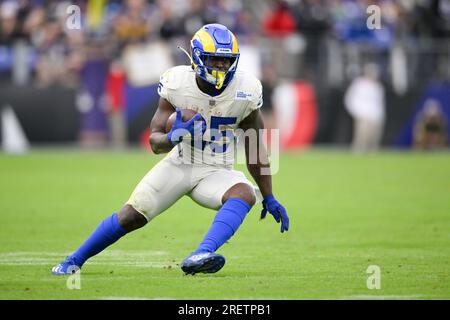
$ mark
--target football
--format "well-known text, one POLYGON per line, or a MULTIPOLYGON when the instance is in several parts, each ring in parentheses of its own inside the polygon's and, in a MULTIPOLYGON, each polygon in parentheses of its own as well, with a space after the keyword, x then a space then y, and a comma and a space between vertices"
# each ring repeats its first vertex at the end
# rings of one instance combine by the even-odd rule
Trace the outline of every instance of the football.
MULTIPOLYGON (((182 109, 182 121, 185 122, 192 118, 197 112, 194 111, 190 109, 182 109)), ((169 117, 166 123, 166 133, 170 131, 176 118, 176 112, 173 112, 169 117)))

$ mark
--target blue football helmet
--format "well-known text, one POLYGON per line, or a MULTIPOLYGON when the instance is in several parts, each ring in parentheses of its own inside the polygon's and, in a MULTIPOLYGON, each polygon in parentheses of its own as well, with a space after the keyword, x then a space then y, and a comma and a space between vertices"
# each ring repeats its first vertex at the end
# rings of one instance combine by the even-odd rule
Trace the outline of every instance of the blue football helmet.
POLYGON ((240 54, 236 38, 233 33, 224 26, 220 24, 209 24, 204 26, 195 33, 191 41, 191 56, 192 66, 198 76, 207 82, 215 86, 219 91, 223 86, 227 86, 229 82, 233 79, 237 67, 240 54), (212 57, 222 57, 229 58, 231 66, 226 70, 213 68, 210 63, 212 57))

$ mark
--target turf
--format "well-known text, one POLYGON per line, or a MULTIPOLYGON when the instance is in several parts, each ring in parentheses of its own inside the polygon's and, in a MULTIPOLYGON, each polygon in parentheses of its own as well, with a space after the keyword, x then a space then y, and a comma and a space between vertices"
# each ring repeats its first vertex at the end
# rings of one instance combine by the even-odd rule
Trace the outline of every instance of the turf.
POLYGON ((81 290, 69 290, 66 285, 67 278, 50 275, 50 269, 80 245, 102 219, 121 207, 139 180, 161 157, 138 151, 121 152, 35 151, 23 156, 0 155, 0 299, 254 299, 450 299, 450 153, 434 153, 385 152, 369 155, 355 155, 341 151, 320 150, 281 155, 279 171, 274 178, 274 193, 287 209, 291 220, 290 232, 281 235, 278 224, 269 216, 263 221, 259 220, 260 205, 255 206, 236 235, 218 251, 228 258, 225 267, 217 274, 185 276, 179 268, 181 260, 196 247, 212 221, 215 212, 200 207, 187 198, 183 198, 144 228, 129 235, 86 263, 80 277, 81 290), (381 273, 381 289, 367 289, 368 269, 369 265, 379 266, 381 273))

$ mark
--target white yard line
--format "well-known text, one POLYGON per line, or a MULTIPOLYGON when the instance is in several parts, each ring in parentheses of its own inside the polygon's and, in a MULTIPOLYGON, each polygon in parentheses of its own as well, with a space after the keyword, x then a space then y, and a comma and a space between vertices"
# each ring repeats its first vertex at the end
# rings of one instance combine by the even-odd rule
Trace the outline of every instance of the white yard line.
MULTIPOLYGON (((89 261, 89 264, 96 265, 119 266, 157 268, 161 268, 169 266, 175 267, 177 263, 167 259, 168 252, 162 251, 134 251, 110 250, 104 252, 93 258, 93 261, 89 261)), ((11 266, 23 266, 30 265, 39 266, 56 264, 64 259, 64 258, 71 253, 65 252, 36 252, 25 251, 21 252, 0 252, 0 265, 11 266)))

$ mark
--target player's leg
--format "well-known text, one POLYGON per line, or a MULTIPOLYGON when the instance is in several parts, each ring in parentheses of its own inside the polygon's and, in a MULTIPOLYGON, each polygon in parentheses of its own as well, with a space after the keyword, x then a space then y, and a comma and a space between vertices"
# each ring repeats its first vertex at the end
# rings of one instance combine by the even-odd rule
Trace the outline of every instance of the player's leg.
POLYGON ((71 265, 75 265, 79 268, 91 257, 99 253, 114 243, 126 234, 137 229, 142 227, 147 223, 147 219, 130 205, 126 204, 119 212, 118 214, 115 213, 101 222, 90 236, 67 260, 69 260, 71 265))
POLYGON ((88 238, 78 249, 63 262, 53 268, 52 273, 56 275, 66 274, 72 270, 79 268, 86 262, 86 260, 102 251, 114 243, 126 234, 143 226, 149 221, 169 207, 191 189, 191 181, 187 175, 190 175, 189 169, 182 168, 174 166, 169 160, 165 159, 151 169, 136 187, 126 205, 120 210, 119 214, 114 213, 99 224, 92 234, 88 238))
POLYGON ((222 204, 226 203, 229 199, 235 198, 240 199, 245 202, 252 206, 256 203, 256 199, 255 190, 253 186, 249 185, 249 183, 245 183, 241 182, 234 185, 226 191, 222 198, 222 204))
POLYGON ((222 268, 225 262, 225 258, 221 255, 214 252, 233 236, 240 226, 253 205, 256 201, 255 189, 242 173, 237 171, 223 170, 219 171, 205 178, 195 187, 191 193, 191 197, 198 203, 206 207, 214 209, 219 209, 210 228, 200 244, 194 252, 187 258, 183 262, 181 267, 184 272, 190 274, 194 274, 199 272, 208 273, 216 272, 222 268))
POLYGON ((208 232, 194 253, 207 252, 214 252, 234 234, 240 226, 253 205, 255 204, 256 199, 253 187, 246 183, 241 182, 234 185, 227 190, 222 197, 222 205, 218 211, 208 232))
POLYGON ((142 227, 146 225, 148 221, 144 215, 140 213, 129 204, 125 204, 122 208, 118 214, 118 222, 121 227, 125 229, 127 233, 133 231, 142 227))
POLYGON ((119 223, 118 215, 114 212, 112 215, 103 220, 85 241, 74 253, 67 257, 65 261, 52 268, 52 273, 55 275, 62 275, 72 273, 83 266, 86 260, 102 251, 106 248, 114 243, 129 232, 119 223))

